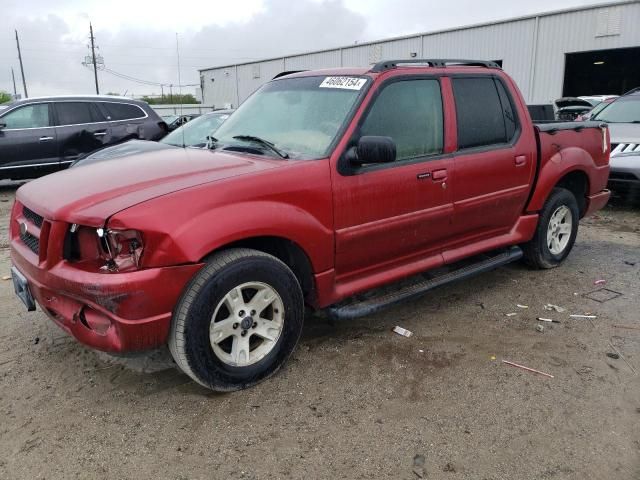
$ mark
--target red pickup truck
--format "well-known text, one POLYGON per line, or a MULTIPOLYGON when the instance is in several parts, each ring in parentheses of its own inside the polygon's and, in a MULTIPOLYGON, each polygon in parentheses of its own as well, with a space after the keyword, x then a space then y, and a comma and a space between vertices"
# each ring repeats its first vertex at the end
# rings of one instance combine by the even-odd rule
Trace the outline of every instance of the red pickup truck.
POLYGON ((572 249, 580 219, 607 204, 609 145, 608 128, 595 123, 532 123, 523 99, 512 79, 492 62, 432 60, 384 61, 371 67, 300 72, 273 80, 259 89, 211 136, 209 148, 159 151, 57 173, 26 184, 18 190, 10 221, 12 271, 16 292, 31 311, 36 303, 61 327, 87 346, 110 352, 128 352, 168 345, 179 367, 197 382, 213 390, 233 390, 253 385, 274 373, 293 351, 302 330, 305 308, 323 309, 336 318, 358 317, 421 294, 432 288, 522 258, 534 268, 559 266, 572 249))

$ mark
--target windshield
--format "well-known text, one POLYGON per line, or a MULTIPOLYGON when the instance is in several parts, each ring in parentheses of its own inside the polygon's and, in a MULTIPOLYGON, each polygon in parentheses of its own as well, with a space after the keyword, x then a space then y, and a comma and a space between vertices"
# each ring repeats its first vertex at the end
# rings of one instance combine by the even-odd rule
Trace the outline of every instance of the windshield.
POLYGON ((591 119, 612 123, 640 123, 640 96, 633 95, 626 97, 621 97, 606 106, 591 119))
POLYGON ((222 146, 230 144, 237 145, 239 140, 233 138, 239 136, 254 136, 272 143, 280 150, 292 158, 303 159, 313 159, 326 157, 332 144, 368 80, 361 77, 335 77, 315 76, 279 80, 273 81, 265 85, 243 103, 233 116, 214 135, 222 146))
POLYGON ((230 115, 229 113, 221 114, 212 113, 200 116, 178 128, 163 138, 160 142, 176 146, 204 146, 207 142, 207 136, 211 136, 212 134, 230 115))

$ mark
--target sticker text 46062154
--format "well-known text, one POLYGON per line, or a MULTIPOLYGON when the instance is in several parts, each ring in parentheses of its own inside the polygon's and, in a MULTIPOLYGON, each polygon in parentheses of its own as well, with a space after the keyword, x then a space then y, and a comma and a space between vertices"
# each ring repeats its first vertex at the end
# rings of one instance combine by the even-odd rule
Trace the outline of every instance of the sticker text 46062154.
POLYGON ((321 88, 336 88, 341 89, 360 90, 364 86, 366 82, 366 78, 345 77, 339 76, 334 77, 326 77, 319 86, 321 88))

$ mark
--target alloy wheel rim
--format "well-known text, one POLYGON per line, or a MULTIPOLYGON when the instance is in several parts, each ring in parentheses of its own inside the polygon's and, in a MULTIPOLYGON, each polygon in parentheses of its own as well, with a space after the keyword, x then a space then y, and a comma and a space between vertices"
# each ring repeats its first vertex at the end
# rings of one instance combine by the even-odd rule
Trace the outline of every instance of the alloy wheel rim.
POLYGON ((572 225, 573 221, 571 211, 567 206, 562 205, 554 211, 549 220, 547 234, 547 245, 550 251, 554 255, 559 255, 564 251, 569 243, 572 231, 572 225))
POLYGON ((225 364, 236 367, 243 367, 255 364, 271 352, 275 346, 283 330, 284 322, 284 306, 281 298, 274 288, 263 282, 249 282, 237 286, 230 290, 219 302, 211 319, 209 333, 211 346, 214 353, 225 364))

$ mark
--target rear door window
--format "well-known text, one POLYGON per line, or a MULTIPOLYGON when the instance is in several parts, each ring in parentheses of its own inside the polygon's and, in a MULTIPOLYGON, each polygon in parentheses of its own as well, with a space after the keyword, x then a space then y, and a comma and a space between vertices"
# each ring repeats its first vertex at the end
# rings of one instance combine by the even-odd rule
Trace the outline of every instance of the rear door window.
POLYGON ((361 135, 387 136, 392 138, 396 144, 397 156, 398 161, 442 153, 443 147, 443 118, 442 101, 439 81, 434 79, 420 79, 416 80, 405 80, 392 83, 385 87, 375 100, 361 128, 361 135))
POLYGON ((458 142, 458 148, 462 149, 508 143, 513 137, 517 129, 517 120, 515 116, 513 107, 501 82, 495 82, 493 77, 471 78, 452 78, 456 109, 458 142))
POLYGON ((0 123, 5 123, 7 129, 39 128, 51 126, 49 115, 49 103, 40 103, 19 107, 0 118, 0 123))
POLYGON ((98 113, 94 110, 90 102, 59 102, 54 104, 56 109, 57 121, 58 126, 72 125, 93 123, 102 120, 102 119, 98 117, 98 113))
POLYGON ((101 105, 106 113, 108 120, 112 121, 138 119, 143 118, 147 115, 141 108, 135 105, 129 104, 110 102, 101 102, 101 105))

